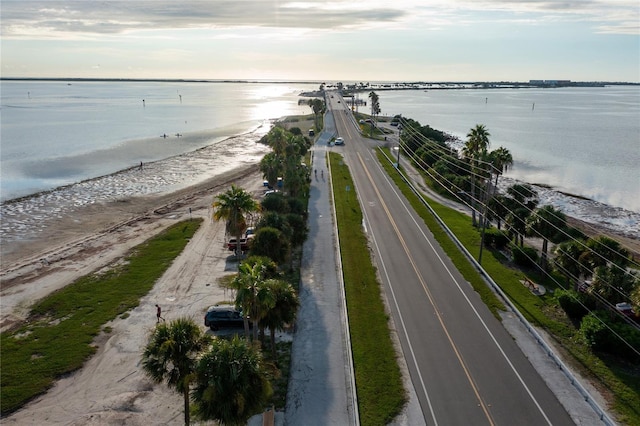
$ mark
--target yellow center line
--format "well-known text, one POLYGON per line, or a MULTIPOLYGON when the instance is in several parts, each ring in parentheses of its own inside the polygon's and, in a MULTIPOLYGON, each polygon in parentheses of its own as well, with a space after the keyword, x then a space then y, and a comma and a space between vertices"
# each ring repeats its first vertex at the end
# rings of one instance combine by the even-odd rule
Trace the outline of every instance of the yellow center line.
POLYGON ((393 219, 389 210, 371 176, 359 152, 358 158, 371 184, 374 189, 387 216, 414 270, 421 284, 424 291, 435 310, 436 315, 441 326, 466 376, 487 419, 492 426, 495 424, 489 411, 481 397, 477 386, 462 356, 452 338, 446 326, 430 291, 427 286, 425 281, 419 271, 406 242, 400 233, 397 225, 393 219))

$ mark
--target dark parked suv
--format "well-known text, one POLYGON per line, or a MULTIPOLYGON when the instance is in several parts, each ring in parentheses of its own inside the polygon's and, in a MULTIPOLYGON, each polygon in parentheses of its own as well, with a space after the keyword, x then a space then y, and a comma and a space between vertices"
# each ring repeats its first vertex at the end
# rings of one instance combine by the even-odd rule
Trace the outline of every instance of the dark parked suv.
POLYGON ((204 319, 204 324, 212 330, 216 330, 220 328, 235 327, 243 327, 243 323, 242 312, 229 305, 225 306, 213 306, 208 309, 204 319))

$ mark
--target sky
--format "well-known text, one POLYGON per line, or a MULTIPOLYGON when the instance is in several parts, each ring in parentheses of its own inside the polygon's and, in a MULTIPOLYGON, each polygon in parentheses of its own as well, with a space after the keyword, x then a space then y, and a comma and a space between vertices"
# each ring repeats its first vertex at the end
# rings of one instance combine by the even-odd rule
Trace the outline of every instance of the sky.
POLYGON ((508 81, 551 80, 640 82, 640 0, 321 0, 292 1, 272 0, 125 0, 2 0, 0 7, 1 77, 84 78, 289 80, 330 82, 508 81))

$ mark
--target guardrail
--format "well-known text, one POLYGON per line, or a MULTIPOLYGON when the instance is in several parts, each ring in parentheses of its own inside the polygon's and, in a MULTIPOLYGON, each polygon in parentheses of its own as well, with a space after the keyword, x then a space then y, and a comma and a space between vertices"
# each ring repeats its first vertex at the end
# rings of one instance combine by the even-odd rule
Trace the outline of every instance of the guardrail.
MULTIPOLYGON (((399 164, 395 166, 400 176, 432 214, 440 225, 481 275, 501 297, 507 305, 512 311, 546 353, 549 358, 553 361, 569 380, 574 387, 584 399, 594 410, 604 424, 612 426, 617 425, 584 387, 562 360, 558 356, 551 347, 540 335, 524 316, 520 312, 498 285, 469 252, 427 202, 419 191, 405 175, 399 171, 399 164)), ((385 152, 380 150, 392 166, 396 164, 385 152)))

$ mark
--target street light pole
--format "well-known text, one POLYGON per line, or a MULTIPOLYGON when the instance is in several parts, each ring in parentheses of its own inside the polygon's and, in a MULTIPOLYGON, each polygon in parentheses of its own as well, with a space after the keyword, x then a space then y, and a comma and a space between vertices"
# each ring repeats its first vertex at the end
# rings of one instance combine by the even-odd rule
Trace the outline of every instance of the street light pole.
POLYGON ((482 261, 482 257, 484 242, 485 231, 486 225, 487 203, 488 202, 485 202, 483 210, 482 224, 481 233, 481 237, 479 255, 478 262, 480 265, 482 261))
POLYGON ((482 217, 481 239, 480 246, 478 262, 480 265, 482 261, 482 257, 484 242, 485 230, 487 225, 487 221, 488 205, 490 197, 489 195, 491 182, 491 176, 488 177, 486 186, 485 193, 482 217))
POLYGON ((398 126, 398 139, 397 158, 397 166, 396 166, 398 170, 400 169, 400 165, 399 162, 400 158, 401 142, 401 134, 402 124, 400 119, 398 126))

